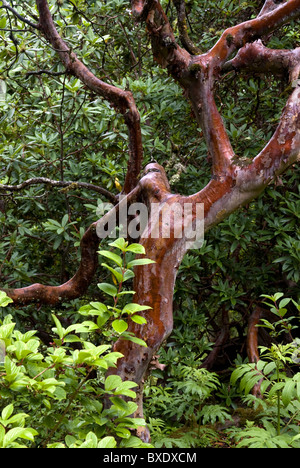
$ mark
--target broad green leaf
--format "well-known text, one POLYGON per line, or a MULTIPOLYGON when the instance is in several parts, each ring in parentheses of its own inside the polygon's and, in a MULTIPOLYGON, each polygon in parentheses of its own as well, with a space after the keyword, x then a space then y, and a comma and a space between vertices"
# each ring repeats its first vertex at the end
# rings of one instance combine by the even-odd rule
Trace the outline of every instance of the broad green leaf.
POLYGON ((296 382, 292 379, 291 379, 286 382, 282 391, 282 395, 281 396, 283 404, 286 406, 289 404, 294 397, 295 395, 295 391, 294 393, 296 382))
POLYGON ((123 261, 122 257, 114 253, 108 251, 102 250, 98 252, 101 255, 107 258, 108 258, 118 265, 120 267, 122 267, 123 261))
POLYGON ((111 391, 116 388, 120 385, 122 384, 122 380, 120 376, 116 375, 109 375, 105 380, 105 390, 107 391, 111 391))
POLYGON ((15 327, 15 323, 10 323, 8 324, 2 325, 0 328, 0 339, 2 339, 4 340, 10 337, 15 327))
POLYGON ((7 356, 5 358, 4 366, 6 374, 6 377, 5 377, 8 382, 13 382, 20 372, 18 368, 14 362, 7 356))
POLYGON ((145 254, 145 248, 141 245, 137 243, 133 243, 127 247, 126 250, 128 252, 132 252, 138 254, 145 254))
POLYGON ((128 325, 125 321, 121 319, 117 319, 112 322, 112 326, 117 333, 121 334, 128 329, 128 325))
POLYGON ((139 315, 132 315, 131 318, 132 321, 138 324, 146 324, 147 322, 147 320, 143 317, 139 315))
POLYGON ((142 339, 138 338, 133 334, 128 332, 126 332, 122 334, 122 338, 133 342, 140 345, 140 346, 147 347, 147 343, 143 340, 142 339))
POLYGON ((128 403, 121 398, 116 396, 114 397, 110 397, 111 402, 119 409, 123 411, 128 411, 128 403))
POLYGON ((65 228, 69 220, 69 215, 68 214, 64 215, 64 216, 62 220, 61 226, 64 228, 65 228))
POLYGON ((291 298, 285 298, 281 300, 279 304, 279 308, 281 309, 285 307, 291 300, 291 298))
MULTIPOLYGON (((115 428, 116 434, 117 436, 123 438, 128 439, 131 435, 131 433, 127 427, 125 427, 121 424, 120 424, 115 428)), ((122 409, 121 406, 120 409, 122 409)))
POLYGON ((107 436, 100 440, 98 444, 98 448, 115 448, 117 445, 117 443, 114 437, 110 436, 107 436))
POLYGON ((124 274, 123 277, 123 282, 127 281, 128 279, 132 279, 135 275, 133 271, 129 269, 127 269, 124 274))
POLYGON ((118 292, 117 288, 114 286, 108 283, 101 283, 99 284, 98 285, 99 289, 100 289, 107 294, 113 297, 117 296, 118 292))
POLYGON ((104 313, 103 313, 97 317, 97 325, 99 328, 103 327, 104 324, 109 320, 110 316, 111 315, 107 312, 106 312, 104 313))
POLYGON ((124 313, 131 314, 142 311, 152 309, 152 307, 135 303, 130 303, 126 305, 125 305, 123 309, 122 310, 122 314, 124 313))
POLYGON ((5 421, 10 418, 10 417, 13 412, 14 408, 13 404, 10 404, 4 408, 1 413, 1 417, 3 421, 5 421))
POLYGON ((20 438, 32 441, 33 442, 34 441, 34 437, 38 434, 34 429, 28 428, 16 427, 9 430, 4 437, 3 443, 3 447, 5 448, 14 442, 16 439, 20 438))
POLYGON ((127 250, 128 242, 123 238, 118 238, 113 242, 109 244, 109 245, 113 247, 117 247, 119 249, 124 252, 127 250))
POLYGON ((13 300, 7 296, 7 295, 4 291, 0 291, 0 307, 6 307, 8 304, 13 303, 13 300))
POLYGON ((120 269, 119 270, 115 269, 108 265, 104 263, 102 263, 101 266, 103 266, 109 270, 115 277, 117 281, 117 282, 121 283, 123 280, 123 276, 120 269))

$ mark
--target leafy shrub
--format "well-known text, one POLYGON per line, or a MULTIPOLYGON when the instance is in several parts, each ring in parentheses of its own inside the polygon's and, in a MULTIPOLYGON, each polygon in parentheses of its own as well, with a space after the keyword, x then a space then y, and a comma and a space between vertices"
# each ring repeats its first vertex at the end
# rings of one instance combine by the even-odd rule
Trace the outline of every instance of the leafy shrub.
MULTIPOLYGON (((234 387, 238 381, 240 390, 245 396, 245 402, 261 408, 260 422, 262 426, 258 427, 248 422, 245 429, 233 431, 238 442, 237 447, 264 448, 284 448, 291 447, 300 448, 299 426, 300 422, 300 372, 294 373, 291 369, 299 364, 299 339, 286 344, 273 343, 270 348, 261 347, 261 359, 256 363, 247 363, 238 366, 232 373, 230 384, 234 387), (263 401, 249 394, 253 387, 259 383, 263 401), (294 375, 290 375, 291 371, 294 375)), ((286 317, 286 306, 291 300, 299 312, 300 305, 290 298, 283 298, 283 293, 277 293, 272 296, 264 295, 272 313, 278 318, 275 322, 263 320, 261 325, 269 330, 273 338, 278 338, 283 333, 292 330, 291 321, 297 319, 299 324, 299 316, 286 317)))
MULTIPOLYGON (((45 346, 37 336, 35 329, 22 333, 18 330, 9 313, 0 324, 1 359, 0 366, 0 405, 2 409, 0 424, 0 446, 4 448, 35 447, 62 448, 149 447, 130 432, 145 424, 144 419, 131 417, 138 406, 132 401, 125 401, 122 397, 135 398, 136 383, 129 381, 123 382, 118 375, 105 376, 106 369, 115 365, 121 354, 111 351, 111 344, 97 344, 97 337, 106 321, 109 340, 115 339, 121 335, 125 339, 136 341, 136 337, 128 334, 124 314, 139 323, 138 315, 131 315, 146 308, 133 303, 128 303, 119 309, 119 299, 124 297, 123 284, 126 279, 133 276, 129 274, 136 261, 126 262, 126 252, 144 253, 143 248, 134 244, 130 246, 123 240, 118 239, 112 246, 121 249, 121 256, 109 251, 101 251, 101 255, 121 264, 115 269, 107 265, 108 269, 112 271, 119 285, 118 288, 101 283, 99 287, 113 299, 113 306, 94 302, 80 310, 83 315, 96 320, 87 320, 72 324, 65 328, 57 315, 53 315, 53 341, 50 346, 45 346), (105 399, 110 402, 109 406, 103 404, 105 399), (23 440, 24 444, 20 444, 19 439, 23 440)), ((2 292, 0 298, 0 306, 5 307, 12 301, 2 292)), ((142 259, 141 263, 147 263, 148 259, 142 259)), ((139 344, 146 345, 140 339, 139 344)))

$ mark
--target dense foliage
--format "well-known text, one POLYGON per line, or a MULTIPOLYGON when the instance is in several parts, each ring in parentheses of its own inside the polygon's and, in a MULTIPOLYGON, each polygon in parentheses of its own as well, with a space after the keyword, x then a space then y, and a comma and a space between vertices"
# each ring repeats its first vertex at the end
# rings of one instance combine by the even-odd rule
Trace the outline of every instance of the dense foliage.
MULTIPOLYGON (((257 304, 264 307, 262 293, 274 297, 278 290, 291 300, 285 306, 293 327, 299 326, 300 214, 299 171, 295 165, 258 198, 207 233, 203 247, 186 255, 180 267, 174 299, 174 332, 160 352, 159 361, 166 369, 153 369, 146 387, 146 418, 157 446, 218 446, 224 438, 224 444, 298 446, 300 404, 298 367, 289 347, 299 333, 298 327, 274 338, 266 326, 259 331, 260 344, 274 352, 265 350, 259 371, 274 384, 265 388, 266 399, 258 400, 249 393, 258 376, 247 362, 245 347, 248 318, 257 304), (228 335, 211 370, 201 367, 223 328, 228 335), (279 434, 277 424, 279 391, 282 395, 279 434), (230 434, 219 436, 232 417, 233 423, 230 434), (271 346, 275 344, 280 351, 280 359, 271 346), (238 364, 238 370, 229 381, 232 370, 238 364)), ((86 90, 79 80, 66 75, 54 50, 28 26, 1 7, 0 12, 0 76, 2 93, 0 104, 0 184, 17 185, 31 178, 39 177, 75 182, 64 190, 42 184, 29 186, 21 191, 0 193, 0 284, 4 287, 17 287, 36 283, 59 284, 72 276, 79 260, 79 242, 87 227, 96 220, 98 207, 106 199, 93 190, 80 188, 76 182, 88 182, 117 194, 123 182, 128 150, 127 131, 122 119, 107 103, 86 90)), ((0 337, 8 348, 5 374, 0 373, 5 389, 1 391, 0 445, 8 446, 22 436, 25 440, 73 446, 100 444, 103 437, 123 436, 116 430, 112 412, 100 425, 101 402, 93 397, 105 366, 90 380, 88 366, 78 367, 81 352, 65 344, 55 347, 59 326, 89 335, 91 331, 79 319, 78 310, 91 302, 103 303, 105 290, 97 288, 97 283, 111 283, 111 270, 101 266, 87 296, 56 309, 33 306, 15 308, 12 304, 0 303, 0 337), (69 407, 64 400, 66 394, 75 392, 86 377, 89 385, 74 395, 69 407), (23 393, 30 382, 33 391, 31 407, 23 393), (49 436, 60 420, 58 414, 66 417, 54 439, 49 436), (40 424, 45 424, 47 434, 38 435, 40 424), (59 377, 48 369, 55 361, 59 377), (43 379, 33 378, 43 371, 43 379), (10 388, 14 381, 19 382, 16 388, 10 388), (66 433, 74 434, 64 441, 66 433)), ((134 24, 125 1, 50 0, 49 4, 61 34, 81 59, 97 76, 114 85, 132 90, 140 111, 146 163, 154 159, 165 167, 174 193, 190 194, 200 190, 211 177, 205 142, 191 115, 192 111, 179 86, 153 62, 149 39, 143 27, 134 24)), ((261 150, 274 130, 290 89, 289 83, 270 76, 235 74, 231 72, 220 80, 217 96, 235 151, 245 158, 252 158, 261 150)), ((262 5, 261 1, 236 2, 225 0, 219 2, 191 0, 187 2, 190 36, 202 50, 208 50, 225 28, 255 16, 262 5)), ((268 46, 275 48, 300 47, 299 24, 290 23, 268 38, 268 46)), ((21 15, 34 21, 35 2, 31 0, 15 6, 21 15)), ((127 416, 132 412, 115 406, 124 429, 123 438, 130 445, 127 416)), ((172 2, 163 1, 174 30, 178 34, 176 12, 172 2)), ((78 342, 92 354, 93 337, 78 336, 78 342)), ((95 347, 108 346, 111 334, 97 335, 95 347)), ((117 386, 105 389, 116 392, 117 386)))

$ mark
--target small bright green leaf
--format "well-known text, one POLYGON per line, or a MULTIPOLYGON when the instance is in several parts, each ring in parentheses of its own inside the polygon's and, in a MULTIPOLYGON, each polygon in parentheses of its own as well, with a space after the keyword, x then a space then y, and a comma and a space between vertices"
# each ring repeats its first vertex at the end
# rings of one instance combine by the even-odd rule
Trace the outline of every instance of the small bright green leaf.
POLYGON ((128 325, 125 321, 121 319, 117 319, 112 322, 112 326, 117 333, 121 334, 128 329, 128 325))
POLYGON ((58 318, 53 314, 52 313, 52 317, 55 323, 56 327, 56 329, 53 328, 54 331, 56 332, 60 339, 63 339, 65 330, 64 329, 61 324, 58 318))
POLYGON ((5 421, 10 418, 10 417, 13 412, 14 407, 12 406, 14 405, 10 404, 4 408, 1 413, 1 417, 3 421, 5 421))
POLYGON ((139 324, 146 324, 147 322, 147 320, 143 317, 139 315, 133 315, 132 317, 131 315, 131 320, 136 323, 139 324))
POLYGON ((125 305, 122 311, 122 315, 124 313, 131 314, 142 311, 152 309, 150 306, 142 305, 134 303, 130 303, 126 305, 125 305))
POLYGON ((138 254, 145 254, 145 248, 141 245, 137 243, 134 243, 130 245, 126 248, 126 251, 131 252, 138 254))
POLYGON ((105 389, 106 391, 110 391, 116 388, 120 385, 122 384, 122 380, 120 376, 116 375, 109 375, 105 380, 105 389))
POLYGON ((7 295, 4 291, 0 291, 0 307, 6 307, 8 304, 13 303, 13 300, 7 296, 7 295))
POLYGON ((115 438, 111 436, 107 436, 100 440, 98 444, 98 448, 115 448, 117 445, 115 438))
POLYGON ((108 258, 118 265, 120 267, 122 267, 123 262, 122 258, 118 255, 114 253, 108 251, 102 250, 98 252, 101 255, 107 258, 108 258))
POLYGON ((137 259, 130 262, 128 262, 127 267, 130 268, 134 267, 135 266, 151 264, 156 263, 156 262, 150 259, 145 258, 143 259, 137 259))
POLYGON ((118 238, 113 242, 109 244, 110 246, 115 247, 116 247, 124 252, 126 249, 127 251, 128 242, 123 238, 118 238))

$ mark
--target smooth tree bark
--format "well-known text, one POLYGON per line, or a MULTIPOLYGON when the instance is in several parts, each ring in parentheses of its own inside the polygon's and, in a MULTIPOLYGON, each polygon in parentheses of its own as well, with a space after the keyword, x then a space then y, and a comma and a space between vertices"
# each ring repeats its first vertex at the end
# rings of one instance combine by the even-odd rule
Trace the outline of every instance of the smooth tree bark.
MULTIPOLYGON (((172 193, 163 167, 156 163, 147 165, 140 179, 138 177, 142 167, 143 151, 139 113, 132 94, 105 83, 92 74, 68 46, 58 33, 46 0, 36 0, 40 22, 34 26, 56 50, 68 73, 80 79, 90 90, 109 101, 124 118, 129 133, 129 152, 127 173, 123 192, 129 204, 134 201, 143 201, 149 208, 149 221, 139 242, 145 247, 147 257, 156 262, 135 268, 134 289, 136 293, 134 301, 152 307, 145 315, 148 324, 140 325, 130 322, 129 330, 147 342, 147 348, 119 338, 114 348, 123 354, 116 367, 109 372, 139 383, 137 415, 143 416, 142 399, 143 380, 151 360, 173 328, 172 300, 177 271, 183 257, 190 245, 186 236, 175 236, 179 223, 185 223, 184 234, 194 229, 198 215, 197 206, 203 206, 204 233, 240 207, 257 197, 271 181, 296 162, 300 155, 300 88, 298 80, 300 68, 300 48, 293 50, 271 50, 263 44, 263 38, 300 15, 300 0, 280 1, 267 0, 257 17, 227 29, 210 51, 202 53, 200 48, 195 46, 188 36, 184 0, 173 0, 178 14, 178 25, 182 46, 177 43, 173 30, 159 0, 131 0, 133 19, 146 25, 151 41, 154 59, 181 85, 192 106, 197 121, 203 132, 212 163, 211 180, 200 192, 187 196, 172 193), (258 155, 246 163, 234 152, 214 97, 214 90, 221 74, 230 70, 235 70, 283 76, 288 76, 292 85, 290 94, 274 135, 258 155), (188 219, 181 220, 173 216, 167 226, 163 213, 175 206, 183 208, 188 204, 192 207, 188 219), (157 218, 159 226, 151 221, 151 209, 154 205, 162 216, 157 218), (166 228, 170 229, 170 236, 163 236, 166 228), (158 239, 154 232, 160 232, 158 239)), ((97 222, 86 231, 81 244, 81 262, 78 270, 72 279, 65 284, 55 287, 36 284, 25 288, 5 290, 15 303, 23 305, 35 302, 53 305, 82 295, 89 286, 97 267, 97 251, 100 240, 97 235, 97 222)), ((257 360, 257 333, 254 325, 260 314, 255 314, 250 324, 247 343, 250 360, 257 360)), ((139 436, 144 440, 149 440, 148 430, 142 427, 139 436)))

